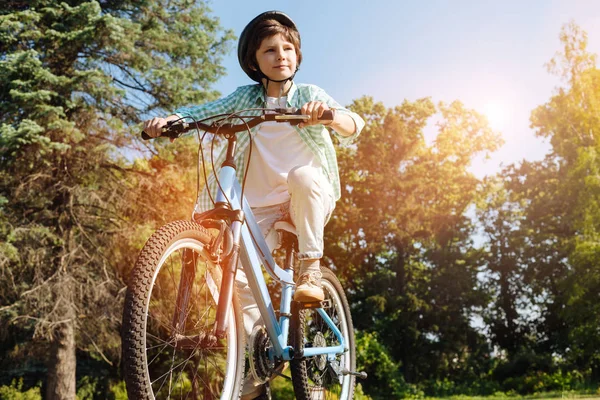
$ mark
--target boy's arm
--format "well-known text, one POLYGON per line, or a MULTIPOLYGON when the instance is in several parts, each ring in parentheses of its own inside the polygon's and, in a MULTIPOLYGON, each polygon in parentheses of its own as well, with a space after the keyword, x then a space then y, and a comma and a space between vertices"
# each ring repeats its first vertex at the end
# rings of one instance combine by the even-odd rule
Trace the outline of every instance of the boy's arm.
POLYGON ((357 131, 357 125, 354 119, 349 115, 341 112, 337 112, 338 109, 336 107, 334 114, 334 118, 332 122, 326 125, 328 127, 332 129, 337 133, 343 137, 348 137, 354 135, 357 131))
POLYGON ((214 101, 195 106, 186 107, 182 107, 176 110, 175 113, 165 118, 157 117, 144 122, 143 131, 147 133, 150 137, 156 137, 160 136, 162 128, 170 121, 181 119, 185 119, 189 122, 198 121, 216 114, 231 113, 235 111, 240 98, 245 94, 244 87, 241 87, 228 96, 214 101))
POLYGON ((198 121, 217 114, 232 113, 238 109, 237 105, 240 99, 244 96, 246 91, 248 91, 248 87, 238 87, 234 92, 227 96, 214 101, 195 106, 181 107, 176 110, 174 114, 177 118, 186 118, 188 122, 198 121))
POLYGON ((364 120, 357 114, 342 106, 330 96, 322 89, 319 88, 314 99, 317 101, 321 101, 327 104, 329 108, 335 110, 334 122, 326 126, 332 128, 334 134, 339 140, 341 144, 349 144, 357 138, 362 130, 365 124, 364 120))
POLYGON ((301 114, 311 117, 298 125, 299 129, 307 126, 320 124, 332 128, 335 132, 343 137, 347 137, 353 135, 356 131, 357 125, 354 120, 350 115, 342 113, 337 113, 335 108, 331 109, 328 104, 320 100, 315 100, 304 104, 300 109, 301 114), (324 112, 332 109, 333 119, 325 124, 321 119, 324 113, 324 112))

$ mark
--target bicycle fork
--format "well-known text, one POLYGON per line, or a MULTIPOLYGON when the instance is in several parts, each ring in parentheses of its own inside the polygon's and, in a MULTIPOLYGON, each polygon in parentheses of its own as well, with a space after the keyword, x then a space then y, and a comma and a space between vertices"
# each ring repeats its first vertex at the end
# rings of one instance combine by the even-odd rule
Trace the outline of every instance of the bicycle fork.
POLYGON ((241 231, 243 220, 243 212, 238 212, 238 218, 231 223, 231 227, 233 239, 233 247, 231 252, 223 266, 223 273, 221 286, 217 308, 216 325, 215 334, 218 338, 222 338, 226 335, 228 317, 231 310, 232 299, 234 288, 235 278, 240 252, 240 243, 241 231))
POLYGON ((192 284, 195 278, 196 268, 196 259, 193 251, 189 249, 184 249, 182 257, 182 268, 180 280, 177 292, 176 306, 174 315, 173 317, 172 326, 176 327, 176 333, 183 333, 185 330, 185 322, 187 315, 188 306, 191 294, 192 284))

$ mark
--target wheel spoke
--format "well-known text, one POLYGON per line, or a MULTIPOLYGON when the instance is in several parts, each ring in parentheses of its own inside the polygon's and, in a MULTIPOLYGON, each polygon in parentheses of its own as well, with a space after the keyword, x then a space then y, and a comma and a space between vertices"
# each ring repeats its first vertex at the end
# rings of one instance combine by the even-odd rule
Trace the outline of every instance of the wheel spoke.
POLYGON ((127 390, 131 399, 145 397, 178 399, 218 398, 225 393, 231 395, 238 393, 242 380, 244 348, 241 344, 243 331, 239 331, 242 324, 238 299, 234 296, 234 307, 227 337, 213 344, 205 335, 211 334, 215 321, 221 269, 212 265, 206 255, 205 244, 210 240, 209 235, 196 224, 190 221, 179 221, 162 228, 150 238, 140 255, 132 276, 132 282, 140 282, 128 289, 125 307, 123 336, 127 390), (181 275, 190 271, 189 280, 181 275), (138 360, 143 360, 143 371, 138 360), (180 289, 189 291, 179 293, 180 289))
MULTIPOLYGON (((326 399, 330 398, 348 400, 352 398, 354 389, 354 377, 349 375, 343 376, 332 376, 333 371, 341 369, 354 370, 355 353, 352 323, 349 308, 341 286, 331 271, 323 269, 323 286, 326 300, 330 302, 331 307, 327 307, 325 311, 333 323, 342 334, 345 345, 349 351, 336 356, 335 362, 340 366, 334 369, 326 355, 318 355, 291 364, 292 377, 297 398, 301 400, 326 399)), ((331 346, 336 346, 341 343, 332 329, 316 310, 311 309, 303 311, 300 315, 301 330, 304 336, 303 341, 306 346, 316 347, 331 346)))

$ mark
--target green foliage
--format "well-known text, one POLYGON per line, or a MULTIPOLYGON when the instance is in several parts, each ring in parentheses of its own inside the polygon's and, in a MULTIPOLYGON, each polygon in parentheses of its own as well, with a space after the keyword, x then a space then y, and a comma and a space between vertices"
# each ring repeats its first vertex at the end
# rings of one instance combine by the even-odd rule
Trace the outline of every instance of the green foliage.
POLYGON ((125 383, 124 381, 119 381, 118 383, 111 386, 109 399, 112 400, 127 400, 128 398, 125 383))
POLYGON ((564 370, 567 365, 559 361, 548 354, 538 354, 530 350, 523 349, 512 357, 499 363, 496 367, 492 374, 494 381, 498 382, 500 389, 506 392, 512 392, 520 394, 529 394, 552 391, 579 391, 585 389, 586 382, 589 377, 577 370, 564 370))
POLYGON ((569 371, 565 373, 560 372, 548 373, 540 371, 535 371, 534 373, 523 376, 509 378, 501 384, 505 391, 513 391, 520 394, 528 394, 555 391, 570 391, 579 390, 583 387, 584 381, 582 374, 577 371, 569 371))
MULTIPOLYGON (((356 399, 376 399, 487 394, 498 398, 542 392, 596 390, 600 377, 600 137, 600 72, 587 48, 587 35, 571 22, 561 32, 562 51, 547 65, 565 84, 531 114, 532 128, 553 146, 545 160, 508 165, 499 175, 480 181, 468 171, 473 158, 496 150, 501 142, 482 116, 458 102, 435 104, 429 97, 388 108, 366 96, 350 105, 368 122, 357 144, 338 152, 344 194, 326 231, 326 262, 335 270, 347 289, 357 331, 358 367, 370 376, 357 387, 356 399), (426 143, 424 133, 435 119, 435 142, 426 143), (488 239, 479 249, 472 241, 478 231, 488 239), (473 320, 483 316, 485 331, 473 327, 473 320)), ((154 229, 169 220, 188 217, 196 195, 196 144, 193 138, 144 144, 134 139, 140 119, 163 114, 179 105, 209 101, 219 96, 210 86, 224 73, 220 58, 230 47, 233 34, 223 30, 204 2, 152 0, 142 1, 31 1, 0 4, 0 289, 0 320, 7 327, 0 332, 0 382, 0 398, 41 399, 40 388, 31 385, 47 373, 43 363, 54 359, 46 349, 65 320, 76 329, 79 377, 77 397, 126 399, 123 382, 119 381, 119 336, 122 289, 139 248, 154 229)), ((275 380, 274 391, 282 398, 294 398, 287 381, 275 380)))
POLYGON ((426 381, 420 384, 427 396, 444 398, 460 396, 472 396, 479 395, 490 396, 496 393, 500 393, 500 385, 496 382, 489 379, 485 379, 468 382, 458 382, 449 378, 445 378, 441 380, 426 381))
POLYGON ((84 375, 77 381, 77 400, 83 400, 104 399, 111 400, 127 400, 128 398, 124 381, 111 381, 105 376, 84 375))
MULTIPOLYGON (((277 378, 269 382, 273 399, 282 400, 294 400, 296 397, 293 390, 293 386, 291 380, 283 378, 277 378)), ((354 397, 352 397, 356 400, 371 400, 371 397, 367 396, 363 392, 362 386, 357 382, 355 389, 354 397)), ((118 397, 114 400, 120 400, 118 397)))
POLYGON ((19 380, 13 380, 10 386, 0 386, 0 400, 41 400, 42 398, 40 391, 40 387, 33 387, 24 391, 23 390, 23 380, 21 379, 19 380))
POLYGON ((596 380, 600 375, 597 327, 600 322, 599 291, 600 283, 598 234, 600 230, 598 176, 600 169, 599 149, 600 109, 599 93, 600 73, 595 67, 595 56, 587 52, 587 35, 572 23, 564 27, 560 37, 564 48, 549 64, 549 69, 565 78, 568 87, 560 88, 549 101, 532 112, 532 126, 540 136, 549 138, 553 151, 541 162, 524 162, 518 166, 509 166, 499 177, 498 188, 481 215, 490 240, 488 267, 498 279, 490 282, 496 293, 496 301, 488 316, 496 344, 509 351, 510 358, 519 359, 522 347, 541 354, 557 354, 577 370, 591 368, 596 380), (518 309, 536 311, 539 318, 531 320, 518 309))
MULTIPOLYGON (((325 254, 349 291, 356 328, 366 332, 378 332, 378 339, 388 350, 391 359, 398 364, 406 381, 413 383, 423 379, 459 375, 464 379, 475 377, 488 366, 485 339, 469 325, 473 310, 486 306, 486 295, 477 288, 477 251, 473 247, 470 236, 475 228, 465 213, 477 196, 478 181, 467 169, 473 156, 495 150, 501 141, 491 131, 483 117, 459 103, 434 105, 430 98, 409 102, 388 110, 366 97, 353 102, 352 109, 366 118, 367 124, 356 146, 342 150, 338 157, 345 191, 327 228, 325 254), (426 145, 423 130, 434 115, 439 115, 437 139, 433 145, 426 145)), ((370 386, 365 383, 365 390, 370 394, 370 386)))
POLYGON ((293 387, 291 380, 280 378, 276 378, 270 382, 271 387, 272 395, 274 399, 283 400, 294 400, 295 398, 293 387))
POLYGON ((87 376, 85 376, 78 381, 77 390, 77 400, 93 400, 95 395, 97 392, 97 381, 91 379, 87 376))
MULTIPOLYGON (((66 1, 41 0, 28 2, 5 2, 0 5, 0 198, 0 319, 21 335, 18 340, 0 335, 0 348, 3 352, 0 374, 3 380, 20 370, 14 364, 24 352, 21 344, 30 341, 53 342, 58 328, 70 324, 77 333, 77 348, 108 365, 116 376, 120 357, 119 340, 123 278, 131 266, 141 240, 138 236, 172 215, 159 206, 170 202, 152 197, 156 189, 177 199, 171 203, 179 208, 186 201, 188 216, 194 192, 189 180, 181 180, 173 158, 164 157, 169 150, 193 160, 192 141, 182 141, 166 150, 164 141, 145 148, 131 135, 139 132, 138 122, 145 116, 183 104, 204 102, 219 95, 209 87, 225 72, 220 65, 222 55, 229 49, 233 34, 223 30, 204 2, 154 0, 146 1, 66 1), (133 155, 153 155, 151 163, 131 162, 133 155), (164 180, 156 184, 151 181, 158 176, 164 180)), ((58 360, 40 344, 35 359, 49 361, 50 373, 58 360)), ((80 397, 92 396, 94 381, 81 381, 80 397)), ((181 208, 176 211, 178 216, 185 214, 181 208)))
MULTIPOLYGON (((404 383, 415 384, 428 395, 489 394, 503 390, 522 393, 550 390, 572 390, 600 379, 600 360, 597 327, 600 323, 600 245, 600 156, 600 99, 600 73, 595 66, 595 56, 586 51, 587 35, 573 23, 566 25, 560 35, 564 48, 547 66, 565 79, 567 87, 559 89, 549 102, 532 111, 531 123, 537 134, 550 140, 553 151, 542 161, 508 165, 502 173, 480 182, 468 173, 467 167, 475 155, 495 150, 500 143, 477 113, 465 109, 459 102, 435 105, 427 98, 387 110, 367 97, 355 101, 351 107, 365 117, 367 124, 358 144, 341 152, 339 159, 345 192, 327 231, 327 256, 348 289, 356 327, 363 332, 375 331, 383 354, 380 368, 399 371, 404 383), (436 141, 428 147, 423 138, 423 129, 435 113, 440 116, 436 141), (491 343, 471 325, 472 317, 482 316, 491 343), (477 228, 488 239, 481 248, 475 248, 471 239, 477 228), (473 204, 477 204, 477 226, 466 216, 473 204), (492 357, 490 343, 498 348, 500 357, 492 357)), ((371 396, 386 385, 379 382, 364 387, 371 396)), ((367 362, 363 367, 375 368, 367 362)))
POLYGON ((571 22, 563 28, 560 37, 564 49, 548 64, 549 70, 563 77, 566 87, 559 88, 549 101, 532 111, 531 122, 538 135, 549 139, 553 150, 541 161, 509 166, 497 177, 486 182, 487 188, 478 215, 489 241, 485 248, 485 262, 490 275, 486 283, 494 300, 485 312, 494 344, 506 351, 506 357, 494 371, 494 377, 504 389, 520 393, 531 393, 550 390, 576 390, 600 378, 599 347, 597 328, 600 321, 599 293, 600 282, 598 234, 600 227, 598 179, 600 168, 599 150, 600 108, 600 72, 595 66, 596 56, 587 52, 587 35, 571 22))
POLYGON ((365 333, 357 332, 356 340, 357 354, 357 369, 366 372, 368 376, 368 380, 362 382, 365 389, 373 399, 398 398, 402 398, 408 395, 413 395, 417 393, 415 389, 406 383, 400 369, 398 364, 392 360, 385 346, 381 344, 375 333, 365 333))

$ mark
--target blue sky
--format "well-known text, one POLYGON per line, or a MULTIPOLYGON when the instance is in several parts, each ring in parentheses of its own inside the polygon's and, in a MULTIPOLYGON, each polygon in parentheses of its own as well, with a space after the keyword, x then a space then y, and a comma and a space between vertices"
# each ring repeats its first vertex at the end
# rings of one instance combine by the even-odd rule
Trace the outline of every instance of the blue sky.
MULTIPOLYGON (((544 66, 560 48, 558 36, 562 26, 572 19, 589 34, 589 51, 600 54, 600 0, 478 0, 437 0, 421 1, 381 0, 271 1, 213 0, 209 5, 224 27, 233 30, 238 36, 248 21, 263 11, 275 9, 286 12, 297 24, 301 34, 304 60, 295 81, 319 85, 342 104, 349 104, 353 99, 368 95, 390 107, 425 97, 431 97, 435 102, 460 100, 468 107, 489 115, 493 127, 501 132, 506 143, 490 160, 476 160, 471 168, 477 176, 497 172, 501 166, 527 159, 541 159, 548 150, 548 145, 535 137, 529 126, 530 111, 549 100, 561 80, 547 72, 544 66)), ((240 85, 252 83, 239 68, 235 49, 223 59, 228 74, 215 85, 224 96, 240 85)), ((430 127, 425 134, 432 140, 434 130, 430 127)))

